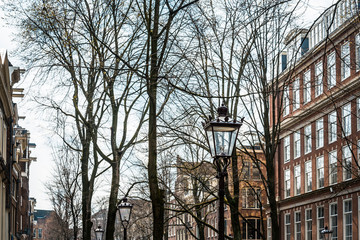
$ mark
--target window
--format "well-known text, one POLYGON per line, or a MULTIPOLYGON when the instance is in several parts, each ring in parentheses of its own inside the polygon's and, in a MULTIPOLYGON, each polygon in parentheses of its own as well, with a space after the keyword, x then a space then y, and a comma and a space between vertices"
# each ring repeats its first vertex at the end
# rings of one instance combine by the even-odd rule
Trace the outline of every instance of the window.
POLYGON ((351 161, 352 163, 351 147, 348 145, 347 145, 342 148, 343 162, 343 180, 348 180, 352 178, 352 166, 351 161))
POLYGON ((356 105, 356 109, 357 125, 357 129, 359 132, 360 128, 360 98, 357 98, 356 105))
POLYGON ((324 187, 324 158, 325 157, 321 156, 316 159, 317 169, 317 188, 321 188, 324 187))
POLYGON ((38 230, 38 238, 42 238, 42 229, 40 227, 38 230))
POLYGON ((285 198, 290 197, 290 169, 286 169, 288 170, 285 170, 284 175, 285 175, 284 180, 285 178, 285 198))
POLYGON ((306 209, 305 212, 305 239, 308 240, 312 240, 312 209, 306 209))
POLYGON ((256 189, 250 188, 245 188, 243 189, 242 190, 242 207, 245 208, 259 208, 260 206, 260 202, 259 204, 261 194, 261 190, 257 188, 256 189))
POLYGON ((352 240, 352 204, 351 199, 346 199, 348 200, 344 200, 344 205, 343 203, 344 209, 343 214, 344 214, 343 218, 344 226, 344 240, 352 240))
POLYGON ((322 62, 320 62, 315 65, 315 98, 323 93, 323 70, 322 72, 323 67, 322 62))
POLYGON ((254 162, 252 164, 252 179, 260 179, 260 172, 258 166, 258 164, 254 162))
POLYGON ((330 204, 330 229, 333 230, 331 237, 332 240, 336 240, 338 239, 337 234, 337 225, 338 227, 337 218, 338 213, 337 208, 337 203, 332 203, 334 204, 330 204))
MULTIPOLYGON (((214 219, 211 220, 211 224, 214 228, 215 227, 214 223, 214 219)), ((211 230, 211 235, 213 238, 214 234, 214 230, 211 230)))
POLYGON ((285 214, 285 240, 290 240, 291 238, 291 232, 290 223, 291 225, 290 218, 290 214, 285 214))
POLYGON ((300 157, 301 153, 301 146, 300 131, 296 131, 294 134, 294 158, 300 157))
POLYGON ((272 227, 271 226, 271 219, 268 215, 267 220, 267 240, 271 240, 272 227))
POLYGON ((319 233, 324 229, 324 207, 318 207, 317 210, 317 227, 318 239, 322 240, 323 238, 324 240, 324 235, 319 233))
POLYGON ((246 221, 241 221, 242 223, 242 239, 261 239, 260 228, 261 224, 260 219, 246 219, 246 221))
POLYGON ((335 52, 329 54, 327 58, 327 79, 328 89, 330 89, 336 85, 336 73, 335 56, 335 52))
POLYGON ((318 148, 323 147, 324 141, 324 131, 323 118, 321 118, 316 121, 316 148, 318 148))
POLYGON ((343 80, 350 76, 350 47, 349 42, 347 42, 341 46, 341 79, 343 80))
POLYGON ((360 140, 358 140, 357 145, 357 150, 358 150, 357 154, 358 160, 358 164, 360 164, 360 140))
POLYGON ((309 102, 310 102, 311 98, 311 85, 310 70, 308 70, 308 71, 304 73, 304 87, 303 91, 304 103, 305 104, 309 102))
POLYGON ((311 144, 312 146, 311 141, 312 141, 311 136, 311 125, 309 125, 304 128, 304 135, 305 141, 304 145, 305 149, 305 154, 309 153, 310 151, 311 153, 311 144))
POLYGON ((33 238, 36 238, 37 229, 35 227, 33 230, 33 238))
POLYGON ((295 240, 301 240, 301 217, 300 212, 295 212, 295 240))
POLYGON ((355 39, 356 57, 356 69, 357 71, 360 70, 360 34, 356 35, 355 39))
POLYGON ((305 163, 305 192, 313 191, 312 190, 312 165, 311 160, 306 162, 305 163))
POLYGON ((284 109, 283 116, 285 116, 289 114, 290 108, 289 93, 289 88, 288 86, 284 86, 283 101, 284 109))
POLYGON ((347 103, 349 104, 344 105, 342 109, 342 124, 343 136, 349 136, 351 133, 351 103, 347 103))
POLYGON ((329 128, 329 143, 336 141, 337 135, 337 120, 336 111, 332 111, 328 116, 329 128))
POLYGON ((293 84, 293 111, 299 108, 300 106, 300 86, 299 82, 300 82, 299 78, 296 78, 293 84))
POLYGON ((248 161, 244 161, 243 164, 243 178, 245 179, 249 179, 250 177, 250 163, 248 161))
POLYGON ((227 220, 225 217, 224 222, 224 233, 226 236, 227 232, 227 220))
POLYGON ((286 162, 290 161, 290 136, 288 136, 284 138, 284 162, 286 162))
POLYGON ((300 165, 296 165, 294 168, 294 179, 295 191, 295 195, 299 195, 301 192, 301 170, 300 165))
POLYGON ((333 184, 337 183, 337 151, 335 150, 329 153, 329 184, 333 184))

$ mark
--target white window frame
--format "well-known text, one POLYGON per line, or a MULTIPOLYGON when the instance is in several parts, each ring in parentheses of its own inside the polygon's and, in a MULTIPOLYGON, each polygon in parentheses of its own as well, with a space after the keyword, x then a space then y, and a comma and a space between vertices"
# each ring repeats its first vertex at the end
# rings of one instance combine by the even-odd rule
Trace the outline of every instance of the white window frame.
POLYGON ((267 240, 271 240, 272 238, 272 234, 271 236, 272 232, 271 222, 271 218, 269 215, 267 218, 267 240))
POLYGON ((329 113, 328 117, 329 129, 329 134, 328 139, 329 137, 329 143, 335 142, 337 139, 337 113, 338 112, 334 111, 330 113, 329 113))
MULTIPOLYGON (((357 158, 358 160, 357 159, 359 165, 360 163, 360 140, 358 140, 357 145, 357 158)), ((360 171, 360 170, 358 171, 359 173, 360 171)), ((359 216, 360 218, 360 215, 359 216)))
POLYGON ((359 71, 360 69, 360 34, 357 34, 355 37, 355 50, 356 48, 355 52, 357 53, 355 53, 356 57, 356 71, 359 71))
POLYGON ((351 133, 351 102, 350 102, 346 104, 342 107, 342 135, 345 136, 349 136, 351 133))
POLYGON ((320 156, 316 158, 316 163, 317 173, 316 171, 317 179, 317 189, 325 187, 324 186, 324 179, 325 181, 324 174, 324 156, 320 156))
POLYGON ((317 239, 322 240, 324 239, 324 235, 319 233, 323 230, 324 230, 325 224, 325 220, 324 216, 325 214, 324 210, 324 206, 321 206, 317 207, 317 239))
POLYGON ((290 112, 290 107, 289 92, 289 88, 288 86, 284 86, 283 93, 283 105, 284 107, 283 116, 287 116, 290 112))
POLYGON ((290 134, 288 137, 287 135, 284 139, 284 161, 285 163, 290 161, 290 134))
POLYGON ((293 111, 294 111, 300 107, 300 80, 298 76, 296 79, 295 77, 295 80, 293 84, 293 111))
POLYGON ((329 224, 330 228, 333 232, 331 235, 331 240, 337 240, 338 238, 338 230, 337 232, 338 226, 338 206, 336 201, 335 203, 331 203, 329 206, 329 224))
POLYGON ((295 131, 294 134, 294 159, 295 159, 301 156, 301 138, 300 131, 295 131))
POLYGON ((336 84, 336 57, 335 52, 333 52, 329 54, 327 58, 327 83, 328 89, 329 89, 333 88, 336 84))
POLYGON ((312 145, 311 130, 311 124, 304 127, 304 152, 305 154, 310 153, 312 149, 312 145))
POLYGON ((320 96, 323 92, 323 65, 322 60, 315 65, 315 97, 316 97, 320 96))
POLYGON ((357 124, 357 130, 360 131, 360 98, 357 98, 356 101, 356 114, 357 122, 356 120, 357 124))
POLYGON ((353 233, 352 224, 353 219, 352 218, 352 200, 350 199, 345 199, 343 202, 343 228, 344 240, 352 240, 353 233), (346 231, 347 227, 350 227, 351 230, 350 233, 347 233, 346 231), (347 220, 351 219, 350 220, 350 221, 347 220), (348 206, 349 205, 351 206, 348 206))
POLYGON ((312 210, 311 208, 309 209, 305 209, 305 240, 312 240, 312 210))
POLYGON ((286 169, 285 171, 284 169, 284 198, 289 198, 291 194, 290 192, 291 186, 290 173, 290 169, 286 169))
POLYGON ((305 192, 309 192, 312 191, 312 161, 310 160, 306 162, 305 163, 305 192))
POLYGON ((324 146, 324 123, 323 118, 321 118, 317 120, 315 124, 316 126, 316 149, 320 148, 324 146))
POLYGON ((284 222, 285 226, 284 224, 285 232, 285 240, 290 240, 291 238, 291 222, 290 213, 288 213, 284 215, 284 222))
POLYGON ((329 152, 329 185, 332 185, 337 183, 337 168, 338 170, 337 163, 337 150, 332 150, 334 151, 329 152))
POLYGON ((301 193, 301 167, 299 163, 298 165, 294 166, 294 193, 295 197, 296 195, 300 195, 301 193))
POLYGON ((310 69, 306 71, 303 76, 303 98, 304 104, 309 103, 311 100, 311 73, 310 69))
POLYGON ((343 168, 343 181, 352 179, 352 160, 351 147, 350 145, 346 145, 342 147, 342 156, 343 162, 342 160, 343 168))
POLYGON ((294 214, 294 230, 295 240, 301 240, 301 213, 300 211, 296 211, 294 214))
POLYGON ((349 42, 345 42, 341 47, 341 80, 343 80, 349 77, 350 75, 350 46, 349 42))

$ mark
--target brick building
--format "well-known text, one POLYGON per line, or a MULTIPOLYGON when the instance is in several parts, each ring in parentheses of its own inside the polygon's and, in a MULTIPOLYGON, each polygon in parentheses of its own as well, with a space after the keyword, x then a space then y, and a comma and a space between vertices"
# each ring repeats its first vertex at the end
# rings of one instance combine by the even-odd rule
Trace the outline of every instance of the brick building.
POLYGON ((14 102, 14 98, 23 96, 21 88, 15 88, 14 85, 19 82, 21 73, 24 71, 18 67, 14 67, 10 62, 8 58, 7 51, 0 49, 0 81, 1 85, 0 90, 0 180, 0 239, 31 239, 31 220, 29 200, 29 167, 32 161, 37 159, 30 157, 30 148, 36 145, 30 143, 30 134, 27 130, 20 127, 18 122, 20 118, 18 114, 17 104, 14 102))
MULTIPOLYGON (((216 240, 218 236, 216 229, 218 228, 218 204, 214 197, 217 193, 218 189, 218 180, 216 177, 216 171, 210 162, 194 163, 185 162, 178 158, 177 165, 175 196, 170 207, 170 216, 168 236, 168 240, 186 240, 199 239, 201 233, 208 240, 216 240), (196 216, 202 220, 197 222, 193 216, 196 216)), ((263 205, 266 201, 264 186, 261 180, 259 167, 264 166, 259 162, 264 160, 262 151, 259 149, 250 149, 246 154, 244 150, 238 150, 238 164, 240 185, 239 188, 240 195, 238 211, 239 211, 242 239, 262 239, 262 234, 266 235, 266 218, 263 205), (254 154, 256 151, 256 158, 254 154)), ((225 206, 225 234, 231 237, 233 233, 229 206, 225 206)), ((231 170, 231 165, 228 170, 229 192, 233 194, 231 170)), ((262 169, 263 174, 265 169, 262 169)))
POLYGON ((287 39, 288 51, 283 56, 288 59, 281 66, 284 71, 280 74, 279 78, 283 87, 283 99, 278 101, 278 108, 283 108, 281 119, 281 143, 277 153, 278 189, 279 222, 281 227, 281 239, 298 240, 325 239, 320 233, 326 226, 333 231, 330 239, 360 239, 360 233, 358 229, 360 196, 360 180, 359 176, 360 148, 360 51, 359 2, 351 0, 342 0, 337 5, 325 12, 309 31, 304 29, 292 31, 287 39), (294 46, 302 51, 294 51, 294 46))
MULTIPOLYGON (((266 178, 266 174, 264 162, 265 161, 263 151, 257 146, 251 147, 253 148, 240 149, 238 156, 238 167, 241 171, 240 180, 240 191, 241 197, 239 205, 239 209, 241 229, 242 238, 243 240, 252 239, 263 239, 263 236, 266 236, 266 216, 265 212, 266 196, 263 180, 266 178), (264 178, 260 177, 263 173, 264 178)), ((229 169, 229 179, 231 179, 231 173, 229 169)))

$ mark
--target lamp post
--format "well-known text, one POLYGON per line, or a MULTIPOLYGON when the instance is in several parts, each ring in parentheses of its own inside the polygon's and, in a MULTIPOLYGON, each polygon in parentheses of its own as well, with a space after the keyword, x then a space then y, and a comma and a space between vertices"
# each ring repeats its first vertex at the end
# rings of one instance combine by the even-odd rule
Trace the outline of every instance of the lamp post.
POLYGON ((131 203, 127 202, 127 198, 124 198, 120 203, 118 206, 118 208, 122 225, 123 225, 124 231, 124 240, 127 240, 127 229, 128 227, 131 214, 132 207, 133 207, 131 203))
POLYGON ((97 230, 96 228, 95 230, 95 234, 96 240, 102 240, 103 238, 104 230, 100 227, 102 226, 98 226, 97 230))
POLYGON ((333 232, 333 230, 329 230, 327 226, 325 226, 325 228, 319 232, 324 236, 324 238, 325 240, 329 240, 331 239, 331 235, 333 232))
POLYGON ((217 178, 219 178, 219 189, 218 195, 219 199, 218 216, 219 220, 218 222, 219 240, 225 240, 224 229, 225 225, 224 224, 224 191, 225 186, 224 181, 225 177, 227 174, 226 170, 230 162, 229 160, 232 155, 235 146, 238 133, 239 129, 242 126, 243 118, 240 123, 235 120, 231 120, 228 115, 228 109, 223 103, 222 106, 217 109, 218 114, 217 118, 213 119, 210 117, 206 123, 202 123, 205 130, 207 139, 212 157, 215 158, 213 162, 216 168, 217 172, 217 178))

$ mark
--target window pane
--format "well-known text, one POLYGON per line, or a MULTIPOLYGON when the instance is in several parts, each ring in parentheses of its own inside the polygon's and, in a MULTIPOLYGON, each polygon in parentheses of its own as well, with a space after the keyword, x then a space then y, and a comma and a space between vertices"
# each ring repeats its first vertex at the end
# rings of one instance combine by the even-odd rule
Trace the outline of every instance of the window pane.
POLYGON ((336 85, 336 75, 335 58, 335 53, 332 53, 328 56, 327 61, 327 77, 328 89, 330 89, 336 85))

